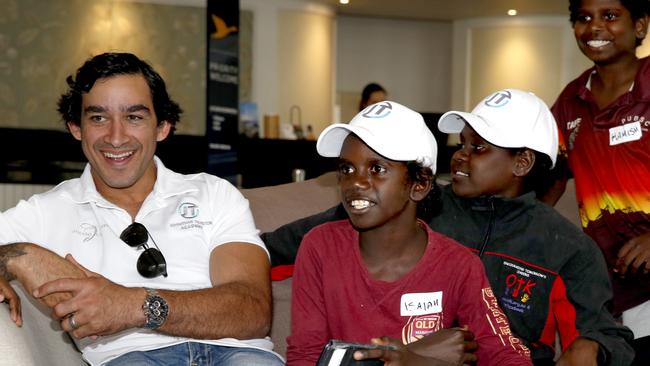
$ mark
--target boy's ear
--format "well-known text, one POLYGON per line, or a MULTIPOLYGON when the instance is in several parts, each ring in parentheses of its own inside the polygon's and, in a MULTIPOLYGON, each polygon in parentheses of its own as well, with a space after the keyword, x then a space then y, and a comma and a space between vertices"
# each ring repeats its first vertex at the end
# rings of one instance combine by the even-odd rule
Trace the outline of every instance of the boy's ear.
POLYGON ((635 24, 635 28, 636 38, 643 40, 646 37, 648 28, 649 18, 647 15, 636 20, 635 24))
POLYGON ((415 181, 411 187, 410 195, 410 199, 416 202, 420 202, 422 200, 428 195, 432 188, 433 179, 423 179, 419 181, 415 181))
POLYGON ((515 162, 513 168, 513 174, 517 177, 523 177, 527 175, 531 170, 535 163, 536 157, 534 151, 529 149, 525 149, 525 150, 518 152, 515 157, 515 162))

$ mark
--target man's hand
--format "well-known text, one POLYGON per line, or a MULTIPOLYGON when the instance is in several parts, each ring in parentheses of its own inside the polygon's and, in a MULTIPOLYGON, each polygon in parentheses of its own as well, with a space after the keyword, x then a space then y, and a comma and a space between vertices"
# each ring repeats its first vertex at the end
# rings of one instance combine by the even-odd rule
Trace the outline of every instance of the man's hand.
POLYGON ((10 311, 10 316, 12 320, 18 327, 22 326, 21 300, 13 288, 8 281, 1 277, 0 278, 0 302, 4 302, 8 304, 10 311))
POLYGON ((597 360, 599 349, 599 344, 593 340, 577 337, 572 343, 563 353, 555 366, 597 366, 598 364, 597 360))
POLYGON ((474 339, 473 334, 465 328, 449 328, 430 334, 417 341, 405 346, 398 340, 386 337, 372 339, 371 342, 375 344, 388 345, 394 346, 396 350, 380 349, 357 351, 354 356, 357 360, 373 358, 380 358, 389 366, 412 366, 429 365, 436 366, 459 365, 468 365, 476 361, 478 357, 473 353, 478 346, 474 339))
POLYGON ((614 272, 616 272, 622 277, 629 275, 640 273, 647 274, 650 272, 650 232, 649 232, 632 239, 622 246, 618 253, 618 258, 614 272))
MULTIPOLYGON (((0 277, 4 277, 7 280, 17 279, 29 293, 33 293, 34 290, 46 282, 61 278, 80 278, 85 276, 83 272, 76 266, 55 253, 49 250, 32 243, 17 243, 0 246, 0 277)), ((63 301, 69 299, 72 294, 60 292, 38 299, 50 308, 63 301)))
POLYGON ((122 330, 143 325, 144 317, 141 307, 146 295, 144 290, 140 288, 129 288, 118 285, 95 273, 89 271, 75 261, 70 254, 65 257, 86 274, 86 278, 75 279, 71 278, 58 279, 45 283, 34 291, 34 297, 41 298, 58 293, 70 293, 72 297, 53 306, 53 317, 61 322, 62 328, 76 338, 93 337, 113 334, 122 330), (71 319, 74 315, 74 325, 71 319))

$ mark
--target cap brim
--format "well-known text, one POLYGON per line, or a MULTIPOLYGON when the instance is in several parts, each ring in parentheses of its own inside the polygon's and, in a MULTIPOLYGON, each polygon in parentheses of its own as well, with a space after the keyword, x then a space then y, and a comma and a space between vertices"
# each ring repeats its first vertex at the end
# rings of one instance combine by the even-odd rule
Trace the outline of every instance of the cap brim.
POLYGON ((342 145, 345 139, 352 131, 349 124, 338 123, 329 126, 321 133, 317 141, 316 148, 319 154, 324 157, 339 157, 342 145))
POLYGON ((316 147, 319 154, 324 157, 339 157, 344 141, 350 133, 354 134, 369 147, 380 155, 387 157, 394 160, 407 160, 386 151, 387 146, 381 146, 374 132, 362 126, 339 123, 330 126, 325 129, 318 138, 316 147))
POLYGON ((467 122, 468 118, 476 117, 469 113, 458 111, 450 111, 443 114, 440 118, 438 122, 438 128, 441 132, 446 133, 460 133, 464 127, 467 122))
POLYGON ((507 148, 513 148, 524 147, 519 141, 513 141, 507 142, 502 140, 503 136, 500 136, 498 131, 491 127, 489 122, 484 119, 480 116, 471 113, 456 111, 451 111, 444 114, 439 120, 438 127, 441 132, 448 133, 460 133, 466 124, 473 128, 475 132, 486 141, 497 146, 507 148))

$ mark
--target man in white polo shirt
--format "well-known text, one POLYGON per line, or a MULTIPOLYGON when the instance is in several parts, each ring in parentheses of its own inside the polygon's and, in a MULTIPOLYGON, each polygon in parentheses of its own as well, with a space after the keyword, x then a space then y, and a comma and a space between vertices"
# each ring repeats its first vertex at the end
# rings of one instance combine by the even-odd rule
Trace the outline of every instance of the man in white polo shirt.
POLYGON ((91 58, 68 79, 69 89, 59 100, 59 111, 73 136, 79 141, 89 162, 80 178, 66 181, 46 193, 36 195, 3 213, 0 224, 0 253, 0 297, 9 302, 14 320, 20 324, 19 300, 6 282, 17 279, 53 309, 53 315, 74 339, 90 364, 128 365, 150 362, 157 364, 282 365, 282 359, 271 351, 272 343, 266 336, 270 328, 271 300, 268 253, 258 236, 248 204, 238 190, 226 181, 208 174, 182 175, 169 170, 154 155, 157 143, 171 134, 181 112, 179 106, 169 98, 162 78, 146 63, 134 55, 125 53, 107 53, 91 58))

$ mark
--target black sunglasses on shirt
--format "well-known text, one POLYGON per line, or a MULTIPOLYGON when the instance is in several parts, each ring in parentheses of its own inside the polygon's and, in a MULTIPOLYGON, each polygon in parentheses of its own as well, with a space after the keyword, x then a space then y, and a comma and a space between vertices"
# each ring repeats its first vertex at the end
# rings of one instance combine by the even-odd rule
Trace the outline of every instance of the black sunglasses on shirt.
POLYGON ((136 248, 143 247, 145 250, 140 256, 137 261, 137 269, 139 274, 147 278, 154 278, 161 275, 167 278, 166 263, 164 256, 158 248, 153 238, 149 233, 145 226, 139 223, 135 222, 127 227, 120 235, 120 239, 130 246, 136 248), (147 242, 150 237, 156 248, 148 247, 147 242))

